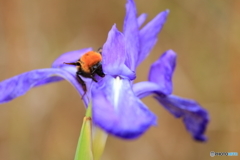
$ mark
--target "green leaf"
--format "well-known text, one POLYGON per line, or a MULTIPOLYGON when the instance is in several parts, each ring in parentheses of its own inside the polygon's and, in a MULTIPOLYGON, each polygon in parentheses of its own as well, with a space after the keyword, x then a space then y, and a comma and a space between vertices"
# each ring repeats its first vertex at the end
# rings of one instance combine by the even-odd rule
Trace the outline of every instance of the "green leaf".
POLYGON ((73 160, 93 160, 92 145, 92 133, 91 129, 92 122, 91 118, 92 112, 92 106, 90 102, 87 110, 86 115, 85 117, 84 117, 82 126, 80 136, 78 142, 77 148, 76 150, 75 159, 73 160))

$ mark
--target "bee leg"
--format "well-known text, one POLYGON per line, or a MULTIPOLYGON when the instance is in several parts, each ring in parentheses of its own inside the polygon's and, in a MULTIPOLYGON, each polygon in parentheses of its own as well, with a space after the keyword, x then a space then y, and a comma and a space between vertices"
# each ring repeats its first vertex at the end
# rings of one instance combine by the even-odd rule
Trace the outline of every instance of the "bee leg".
POLYGON ((78 62, 68 63, 64 62, 64 64, 71 65, 80 66, 80 63, 78 62))
POLYGON ((78 73, 76 75, 78 83, 79 82, 83 89, 84 93, 82 96, 82 99, 84 97, 87 91, 87 88, 85 83, 81 78, 78 73))
POLYGON ((93 81, 98 82, 95 78, 94 75, 90 75, 93 81))

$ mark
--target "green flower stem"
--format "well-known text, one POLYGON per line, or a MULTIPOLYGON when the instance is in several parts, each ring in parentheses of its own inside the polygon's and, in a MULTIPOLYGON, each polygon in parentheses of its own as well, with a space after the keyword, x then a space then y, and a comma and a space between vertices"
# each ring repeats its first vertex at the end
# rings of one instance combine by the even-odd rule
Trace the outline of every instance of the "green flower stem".
POLYGON ((92 106, 90 102, 87 110, 86 115, 85 117, 84 117, 82 126, 80 136, 78 142, 76 151, 74 160, 93 160, 92 145, 92 125, 91 127, 92 122, 91 118, 92 112, 92 106))
POLYGON ((99 128, 93 125, 92 128, 93 126, 93 154, 94 160, 100 160, 101 157, 103 153, 105 146, 108 135, 108 134, 99 128))
POLYGON ((101 157, 104 150, 108 134, 96 126, 92 125, 92 118, 91 120, 92 114, 92 105, 90 102, 89 105, 87 109, 85 117, 84 117, 80 135, 76 151, 75 158, 74 160, 100 160, 101 157), (93 133, 92 131, 93 129, 93 133))

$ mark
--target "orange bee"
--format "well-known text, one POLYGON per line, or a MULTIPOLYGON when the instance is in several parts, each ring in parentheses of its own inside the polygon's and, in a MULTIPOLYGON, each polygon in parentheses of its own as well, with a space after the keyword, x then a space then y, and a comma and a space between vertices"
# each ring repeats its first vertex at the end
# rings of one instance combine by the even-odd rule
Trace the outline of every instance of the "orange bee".
POLYGON ((90 51, 82 55, 78 61, 77 62, 69 63, 63 63, 70 65, 75 65, 77 68, 76 76, 84 91, 84 93, 83 97, 86 93, 87 89, 86 84, 82 79, 80 76, 87 77, 85 78, 90 78, 94 81, 97 82, 97 80, 95 78, 96 73, 98 76, 103 77, 106 75, 103 73, 102 66, 102 48, 99 48, 97 52, 93 51, 90 51))

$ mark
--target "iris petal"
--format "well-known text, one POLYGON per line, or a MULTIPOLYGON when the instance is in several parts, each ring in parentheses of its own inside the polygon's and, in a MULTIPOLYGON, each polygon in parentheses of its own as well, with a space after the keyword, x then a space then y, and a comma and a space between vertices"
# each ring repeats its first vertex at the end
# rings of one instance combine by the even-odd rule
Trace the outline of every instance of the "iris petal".
POLYGON ((107 40, 103 47, 102 56, 103 57, 102 64, 103 70, 105 74, 108 74, 116 77, 118 75, 122 77, 127 77, 130 79, 135 79, 135 73, 128 68, 124 63, 126 58, 126 53, 124 39, 124 35, 120 32, 117 29, 115 25, 114 25, 110 31, 108 35, 108 39, 107 40))
POLYGON ((119 137, 128 139, 135 138, 139 136, 143 133, 152 125, 156 125, 156 116, 136 97, 131 89, 131 85, 129 80, 117 78, 113 78, 110 76, 106 76, 101 83, 99 81, 99 85, 92 89, 93 111, 93 117, 94 123, 102 128, 109 133, 119 137))
POLYGON ((167 95, 172 93, 172 76, 175 68, 176 62, 176 54, 174 51, 170 50, 168 50, 155 62, 152 65, 150 69, 149 76, 149 81, 150 81, 159 85, 163 93, 167 95))
POLYGON ((163 96, 166 95, 164 89, 166 88, 160 88, 164 86, 160 85, 147 81, 144 82, 139 82, 133 85, 133 90, 135 95, 139 98, 140 98, 140 99, 150 95, 156 93, 160 95, 162 94, 163 96))
MULTIPOLYGON (((0 83, 0 103, 5 103, 24 94, 33 87, 45 84, 62 80, 61 78, 63 78, 69 81, 78 91, 81 95, 83 95, 83 91, 81 87, 77 81, 75 77, 68 72, 64 70, 56 68, 49 68, 45 69, 41 69, 35 70, 18 75, 9 79, 5 80, 0 83)), ((84 101, 86 105, 88 103, 86 99, 84 101)))
POLYGON ((147 14, 144 13, 140 15, 137 20, 139 28, 142 26, 145 21, 147 17, 147 14))
POLYGON ((209 119, 207 111, 201 107, 198 103, 192 100, 182 98, 172 95, 163 98, 160 96, 156 96, 155 98, 171 113, 177 118, 183 117, 182 118, 187 130, 191 133, 194 138, 195 139, 201 141, 205 141, 206 139, 207 138, 203 135, 206 129, 209 119))
POLYGON ((135 4, 133 0, 128 0, 128 2, 126 5, 126 14, 124 22, 123 31, 125 38, 126 56, 127 56, 126 59, 125 63, 131 70, 135 71, 135 66, 137 58, 136 58, 138 55, 140 46, 139 43, 139 32, 138 28, 139 28, 137 20, 137 12, 135 4))
POLYGON ((140 51, 138 57, 137 64, 135 65, 139 65, 148 55, 154 46, 157 41, 157 37, 162 28, 166 21, 169 11, 170 10, 167 10, 160 13, 152 20, 145 26, 141 29, 139 35, 140 33, 140 47, 141 45, 140 51))
POLYGON ((75 62, 85 53, 89 51, 92 51, 92 48, 86 48, 84 49, 73 51, 72 51, 65 53, 60 56, 52 63, 52 67, 55 68, 60 67, 66 65, 62 63, 67 62, 75 62))

